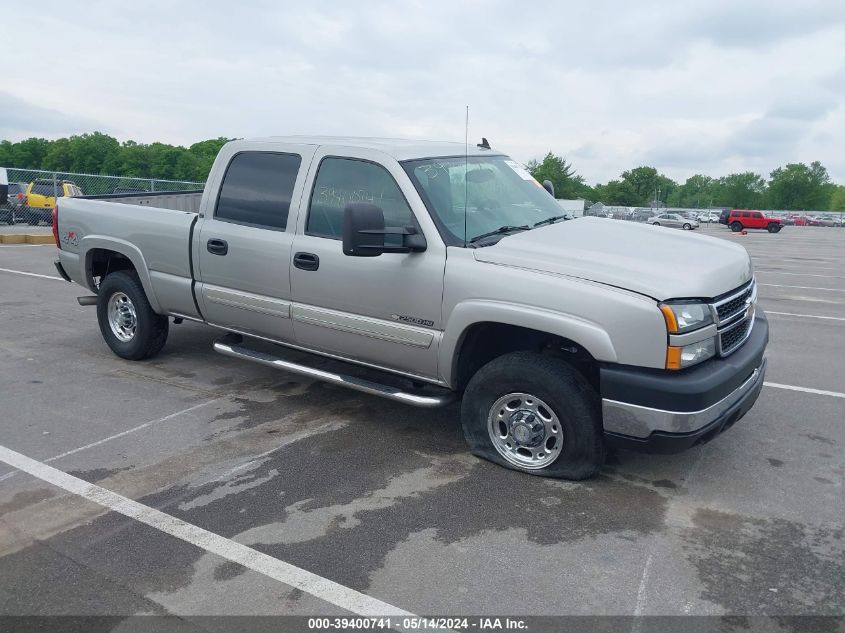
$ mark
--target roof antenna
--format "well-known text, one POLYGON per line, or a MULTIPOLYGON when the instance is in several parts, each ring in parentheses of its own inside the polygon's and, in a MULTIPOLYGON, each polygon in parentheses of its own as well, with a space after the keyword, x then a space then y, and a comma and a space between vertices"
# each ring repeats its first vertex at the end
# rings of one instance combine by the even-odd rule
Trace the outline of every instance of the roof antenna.
POLYGON ((482 142, 478 144, 477 143, 477 147, 484 149, 491 149, 491 147, 489 144, 488 140, 484 137, 482 137, 482 142))
POLYGON ((468 247, 467 236, 467 213, 468 191, 468 183, 467 179, 468 171, 468 133, 469 111, 469 105, 466 106, 465 127, 465 187, 464 210, 464 247, 468 247))

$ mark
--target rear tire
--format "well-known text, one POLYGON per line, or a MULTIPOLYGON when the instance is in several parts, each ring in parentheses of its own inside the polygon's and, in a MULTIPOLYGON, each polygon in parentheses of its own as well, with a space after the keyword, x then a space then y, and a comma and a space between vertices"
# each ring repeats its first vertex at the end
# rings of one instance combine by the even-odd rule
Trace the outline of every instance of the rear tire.
POLYGON ((729 225, 731 226, 730 227, 733 232, 737 232, 741 231, 743 227, 741 223, 737 221, 735 221, 729 225))
POLYGON ((118 271, 105 277, 99 287, 97 305, 97 315, 100 329, 104 339, 113 352, 120 357, 130 360, 142 360, 156 355, 165 344, 169 329, 169 322, 167 317, 155 313, 152 309, 137 274, 133 271, 118 271))
POLYGON ((473 454, 508 468, 537 475, 575 480, 586 479, 596 474, 604 462, 605 450, 598 396, 584 377, 571 366, 562 360, 530 352, 514 352, 494 359, 481 368, 470 380, 463 397, 461 415, 465 438, 473 454))

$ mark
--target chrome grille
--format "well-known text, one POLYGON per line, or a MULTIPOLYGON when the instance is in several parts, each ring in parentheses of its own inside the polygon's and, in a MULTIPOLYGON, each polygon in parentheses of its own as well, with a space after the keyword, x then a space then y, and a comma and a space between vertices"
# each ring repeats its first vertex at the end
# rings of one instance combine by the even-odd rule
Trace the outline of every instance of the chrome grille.
POLYGON ((736 350, 745 340, 750 331, 753 320, 747 318, 724 330, 719 333, 719 350, 721 355, 725 356, 736 350))
POLYGON ((714 321, 717 326, 718 340, 718 354, 723 357, 735 352, 747 339, 753 326, 754 316, 754 310, 752 306, 756 303, 756 282, 753 280, 739 288, 715 300, 711 305, 714 321))

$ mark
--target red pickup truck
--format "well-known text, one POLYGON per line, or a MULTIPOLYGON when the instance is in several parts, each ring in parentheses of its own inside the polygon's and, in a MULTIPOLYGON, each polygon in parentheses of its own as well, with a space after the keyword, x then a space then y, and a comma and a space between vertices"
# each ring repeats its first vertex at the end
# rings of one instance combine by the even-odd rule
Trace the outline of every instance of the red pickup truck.
POLYGON ((731 210, 726 222, 733 232, 738 232, 744 229, 765 229, 772 233, 776 233, 780 231, 783 225, 781 219, 770 217, 759 211, 739 210, 731 210))

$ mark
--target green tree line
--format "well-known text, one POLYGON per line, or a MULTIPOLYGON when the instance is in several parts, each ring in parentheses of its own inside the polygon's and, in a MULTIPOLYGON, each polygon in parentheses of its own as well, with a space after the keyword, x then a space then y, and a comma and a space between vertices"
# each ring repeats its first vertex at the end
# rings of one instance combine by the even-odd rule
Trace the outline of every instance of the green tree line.
POLYGON ((120 142, 112 136, 98 132, 53 140, 31 138, 17 142, 0 141, 0 166, 25 169, 40 169, 65 172, 195 181, 205 182, 218 151, 229 139, 223 138, 211 139, 195 143, 186 148, 157 142, 149 144, 138 143, 131 140, 120 142))
POLYGON ((556 197, 569 199, 582 198, 610 205, 650 207, 658 200, 669 207, 697 208, 718 207, 754 209, 827 210, 845 211, 845 186, 833 183, 825 167, 818 160, 809 164, 791 163, 773 170, 767 179, 758 173, 746 172, 719 177, 696 174, 679 183, 660 173, 654 167, 641 166, 622 172, 619 178, 590 187, 566 159, 550 152, 541 160, 531 160, 528 165, 529 170, 538 181, 550 180, 554 184, 556 197))
MULTIPOLYGON (((820 162, 787 164, 772 171, 767 179, 753 172, 736 173, 716 178, 697 173, 679 184, 650 166, 640 166, 622 172, 619 178, 591 187, 565 158, 550 152, 542 159, 529 161, 528 168, 538 181, 551 180, 558 198, 584 198, 610 205, 651 206, 657 198, 668 206, 698 208, 714 207, 810 210, 845 210, 845 186, 832 183, 826 168, 820 162)), ((222 137, 198 142, 186 147, 157 142, 145 144, 129 140, 122 142, 107 134, 95 132, 53 140, 31 138, 17 142, 0 141, 0 166, 16 168, 205 182, 218 151, 228 139, 222 137)))

